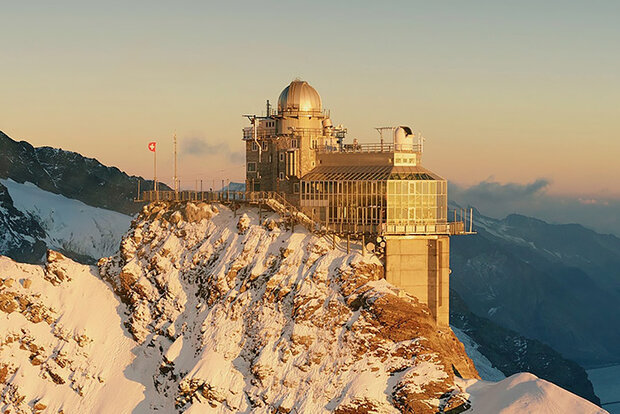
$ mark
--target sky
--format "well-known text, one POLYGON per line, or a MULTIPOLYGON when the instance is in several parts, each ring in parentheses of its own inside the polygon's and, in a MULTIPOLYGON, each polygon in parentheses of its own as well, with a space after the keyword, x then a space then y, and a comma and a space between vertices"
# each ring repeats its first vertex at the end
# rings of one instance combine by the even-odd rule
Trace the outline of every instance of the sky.
POLYGON ((424 164, 464 190, 490 182, 504 189, 544 181, 545 196, 573 200, 586 208, 614 204, 620 199, 620 53, 616 53, 620 39, 620 1, 441 1, 316 1, 311 2, 95 1, 32 1, 3 3, 0 30, 0 76, 0 129, 15 139, 76 151, 131 173, 152 177, 153 161, 146 143, 158 141, 158 176, 168 182, 172 176, 172 136, 176 131, 179 141, 179 174, 182 186, 193 187, 197 181, 244 180, 241 129, 248 124, 241 114, 263 112, 266 98, 274 102, 283 88, 294 78, 305 79, 318 90, 335 124, 345 124, 349 138, 371 143, 378 139, 374 126, 406 124, 426 136, 424 164))

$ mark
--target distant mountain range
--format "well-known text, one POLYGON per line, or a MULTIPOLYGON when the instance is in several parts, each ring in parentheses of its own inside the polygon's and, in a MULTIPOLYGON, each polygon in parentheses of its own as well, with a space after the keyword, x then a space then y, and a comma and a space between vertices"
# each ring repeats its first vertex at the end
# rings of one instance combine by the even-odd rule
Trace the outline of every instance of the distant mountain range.
MULTIPOLYGON (((616 304, 619 297, 620 242, 616 237, 600 235, 577 225, 564 226, 550 225, 539 220, 515 215, 499 221, 476 212, 474 222, 478 235, 452 238, 452 323, 479 344, 479 349, 493 365, 507 375, 522 371, 530 371, 594 402, 598 401, 583 369, 565 358, 573 359, 587 366, 620 361, 620 335, 614 327, 620 319, 616 304)), ((0 253, 22 262, 41 262, 47 248, 58 250, 79 261, 90 263, 117 250, 123 230, 129 227, 130 216, 142 207, 133 202, 138 179, 143 180, 142 188, 152 187, 152 181, 128 175, 116 168, 104 166, 96 160, 76 153, 47 147, 35 148, 26 142, 17 142, 0 132, 0 253)), ((243 184, 230 183, 230 191, 243 191, 243 184)))
MULTIPOLYGON (((41 262, 47 248, 56 249, 79 261, 92 263, 101 256, 115 251, 122 235, 128 227, 130 216, 140 209, 141 205, 133 202, 136 192, 138 179, 142 181, 142 188, 152 188, 153 181, 128 175, 117 168, 105 166, 95 159, 85 157, 77 153, 49 147, 36 148, 24 141, 16 142, 0 131, 0 253, 24 262, 41 262)), ((170 189, 162 184, 161 189, 170 189)))
MULTIPOLYGON (((152 189, 154 181, 135 176, 130 176, 115 167, 105 166, 95 159, 86 157, 74 152, 48 147, 35 147, 24 141, 17 142, 0 131, 0 178, 11 179, 19 183, 29 182, 46 191, 81 201, 93 207, 98 207, 130 215, 138 212, 141 206, 133 202, 136 195, 138 179, 142 184, 142 189, 152 189)), ((160 189, 171 190, 166 184, 161 184, 160 189)))
POLYGON ((578 225, 552 225, 540 220, 515 214, 500 220, 485 217, 475 210, 473 222, 478 235, 452 238, 451 248, 451 286, 463 299, 469 309, 475 314, 528 337, 542 341, 583 366, 590 367, 620 363, 620 301, 620 239, 611 235, 602 235, 578 225))

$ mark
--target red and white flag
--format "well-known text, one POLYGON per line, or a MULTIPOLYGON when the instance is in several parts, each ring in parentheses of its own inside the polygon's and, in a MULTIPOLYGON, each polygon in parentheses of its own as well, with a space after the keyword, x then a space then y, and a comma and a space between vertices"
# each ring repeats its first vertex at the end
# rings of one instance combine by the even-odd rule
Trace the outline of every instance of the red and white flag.
POLYGON ((156 150, 156 142, 149 142, 148 147, 149 150, 153 152, 157 151, 156 150))

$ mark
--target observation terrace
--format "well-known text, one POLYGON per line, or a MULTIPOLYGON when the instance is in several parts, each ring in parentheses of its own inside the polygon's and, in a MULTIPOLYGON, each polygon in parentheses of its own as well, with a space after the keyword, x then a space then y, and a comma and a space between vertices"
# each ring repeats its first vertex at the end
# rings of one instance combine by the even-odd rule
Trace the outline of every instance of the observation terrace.
POLYGON ((354 143, 352 144, 344 144, 340 146, 332 146, 326 145, 317 147, 316 149, 317 153, 390 153, 399 152, 422 153, 422 144, 418 143, 411 144, 377 143, 368 143, 360 144, 354 143))
POLYGON ((240 205, 245 204, 254 204, 266 207, 303 224, 311 231, 323 234, 333 234, 355 238, 365 235, 374 235, 379 236, 404 234, 415 235, 425 234, 456 235, 475 234, 473 227, 473 211, 459 210, 453 211, 453 221, 446 221, 430 224, 389 224, 381 219, 373 223, 361 224, 355 222, 347 223, 328 223, 307 212, 303 212, 288 202, 284 196, 276 192, 205 191, 184 190, 180 191, 155 191, 151 190, 141 192, 134 202, 146 203, 157 202, 204 202, 240 205))

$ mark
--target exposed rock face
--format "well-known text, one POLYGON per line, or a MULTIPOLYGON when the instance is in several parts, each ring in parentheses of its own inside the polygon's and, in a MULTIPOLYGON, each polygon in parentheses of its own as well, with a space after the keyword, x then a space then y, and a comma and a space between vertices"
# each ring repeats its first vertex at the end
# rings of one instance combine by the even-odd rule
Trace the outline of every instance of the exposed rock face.
POLYGON ((253 210, 244 210, 237 218, 226 208, 220 211, 206 204, 168 206, 160 203, 145 207, 123 241, 120 254, 99 262, 100 273, 129 306, 130 314, 127 326, 134 338, 151 349, 149 357, 161 361, 149 406, 166 409, 166 399, 173 398, 178 411, 208 405, 224 412, 253 410, 287 412, 405 412, 436 413, 468 404, 454 381, 455 371, 467 378, 477 378, 477 373, 463 347, 450 330, 437 329, 427 308, 408 296, 398 296, 398 291, 382 280, 383 268, 375 258, 331 249, 331 243, 304 232, 288 233, 275 216, 260 224, 253 210))
MULTIPOLYGON (((56 252, 48 251, 46 266, 20 264, 0 255, 0 412, 22 414, 37 412, 103 412, 98 396, 107 389, 118 397, 115 387, 124 388, 131 404, 130 394, 140 394, 140 384, 129 384, 123 372, 131 359, 131 347, 136 344, 123 333, 119 315, 114 311, 119 302, 106 285, 98 278, 94 268, 77 264, 56 252), (112 383, 105 383, 108 377, 112 377, 112 383)), ((105 404, 113 404, 111 397, 105 404)))
POLYGON ((46 248, 45 244, 41 239, 45 238, 45 233, 37 221, 33 218, 16 209, 6 187, 0 183, 0 252, 23 262, 33 263, 39 261, 43 258, 46 248))

